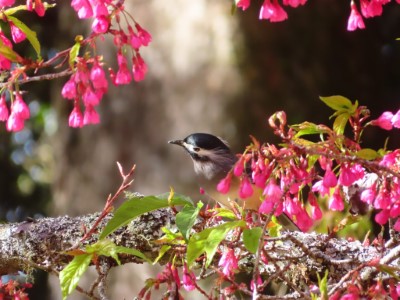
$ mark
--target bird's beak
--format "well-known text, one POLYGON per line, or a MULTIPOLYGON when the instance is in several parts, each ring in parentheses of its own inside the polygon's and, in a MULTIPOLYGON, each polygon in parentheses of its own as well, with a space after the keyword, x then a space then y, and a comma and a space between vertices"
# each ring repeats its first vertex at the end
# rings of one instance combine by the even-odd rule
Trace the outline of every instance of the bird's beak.
POLYGON ((175 144, 181 146, 183 146, 183 140, 171 140, 167 142, 170 144, 175 144))

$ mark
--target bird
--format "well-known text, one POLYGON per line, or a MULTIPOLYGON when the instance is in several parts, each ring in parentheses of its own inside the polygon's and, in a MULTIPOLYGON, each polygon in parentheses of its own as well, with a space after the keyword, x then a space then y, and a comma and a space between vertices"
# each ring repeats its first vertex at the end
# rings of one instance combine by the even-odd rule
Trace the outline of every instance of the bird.
MULTIPOLYGON (((238 159, 238 158, 231 150, 228 143, 223 139, 208 133, 193 133, 182 139, 168 141, 168 143, 183 147, 190 156, 193 162, 195 173, 202 177, 215 188, 218 182, 224 178, 231 171, 238 159)), ((217 197, 217 192, 210 198, 214 199, 225 207, 232 207, 232 199, 236 200, 237 204, 248 210, 253 210, 257 211, 262 202, 262 190, 256 191, 253 196, 245 200, 238 198, 238 192, 240 180, 234 176, 232 181, 229 195, 220 195, 217 197)), ((286 228, 290 230, 298 231, 299 229, 287 215, 283 214, 277 220, 286 228)), ((245 175, 251 180, 250 171, 250 167, 245 171, 245 175)))

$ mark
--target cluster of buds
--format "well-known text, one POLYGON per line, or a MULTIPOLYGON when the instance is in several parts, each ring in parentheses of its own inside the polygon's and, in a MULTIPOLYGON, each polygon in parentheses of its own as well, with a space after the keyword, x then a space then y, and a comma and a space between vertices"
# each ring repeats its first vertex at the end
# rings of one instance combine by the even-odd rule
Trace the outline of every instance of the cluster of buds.
MULTIPOLYGON (((347 30, 352 31, 366 28, 362 17, 369 18, 379 16, 382 14, 383 6, 391 1, 389 0, 360 0, 359 4, 361 11, 361 15, 355 2, 351 0, 350 5, 351 11, 348 20, 347 30)), ((271 22, 280 22, 285 20, 289 17, 286 12, 278 1, 279 0, 264 0, 259 13, 259 19, 265 19, 271 22)), ((306 3, 306 0, 283 0, 282 3, 285 6, 290 6, 295 8, 306 3)), ((245 11, 250 5, 251 0, 237 0, 235 5, 245 11)), ((400 0, 396 1, 400 4, 400 0)))
POLYGON ((85 125, 92 124, 96 124, 100 122, 99 116, 95 108, 100 102, 103 96, 107 92, 108 86, 108 82, 104 71, 101 65, 100 58, 97 57, 91 60, 92 64, 91 68, 89 69, 87 60, 83 59, 78 59, 76 66, 76 72, 72 74, 69 80, 64 85, 61 92, 63 97, 74 101, 74 107, 69 117, 69 127, 79 128, 85 125), (82 104, 85 109, 83 115, 81 109, 82 104))
MULTIPOLYGON (((327 208, 332 211, 343 211, 346 207, 346 202, 350 202, 350 208, 357 204, 349 193, 349 190, 358 189, 358 201, 362 205, 376 210, 375 221, 383 226, 391 218, 395 220, 394 229, 400 232, 400 175, 400 149, 380 155, 373 151, 374 159, 355 159, 351 152, 355 153, 364 151, 356 141, 347 140, 348 148, 336 143, 336 134, 325 126, 323 130, 332 138, 316 143, 309 143, 306 148, 304 142, 296 144, 296 132, 293 127, 286 131, 286 117, 282 111, 269 118, 269 123, 277 135, 284 139, 286 146, 281 148, 267 144, 262 145, 254 139, 252 143, 241 156, 233 169, 217 186, 217 190, 221 193, 228 193, 233 175, 241 180, 241 185, 238 195, 244 201, 253 194, 254 190, 258 189, 262 201, 259 207, 259 213, 279 215, 285 213, 302 231, 307 231, 313 226, 314 222, 322 218, 322 212, 318 202, 327 200, 327 208), (247 168, 251 168, 251 173, 243 171, 247 168)), ((393 127, 398 127, 398 115, 386 112, 379 118, 363 126, 359 123, 354 126, 360 128, 373 124, 389 130, 393 127)), ((356 118, 349 123, 354 124, 356 118)), ((371 150, 365 149, 369 154, 371 150)))
MULTIPOLYGON (((114 72, 110 67, 108 71, 112 81, 115 85, 122 85, 129 84, 132 80, 139 81, 143 80, 147 72, 147 66, 139 52, 140 48, 148 46, 151 41, 151 35, 144 29, 124 10, 123 1, 111 0, 71 0, 71 5, 80 19, 93 19, 91 35, 85 39, 81 35, 77 37, 75 45, 69 51, 63 51, 44 62, 40 56, 40 45, 35 36, 29 28, 14 16, 15 10, 6 8, 15 5, 15 0, 0 0, 0 8, 4 9, 3 20, 10 26, 11 40, 0 29, 0 41, 4 49, 0 55, 0 72, 5 70, 9 77, 1 92, 3 96, 0 103, 0 119, 7 122, 7 129, 11 131, 18 131, 24 128, 24 120, 29 117, 29 109, 21 109, 25 113, 20 113, 21 94, 15 94, 15 100, 11 96, 11 114, 7 107, 5 94, 7 89, 11 95, 12 90, 19 80, 30 81, 27 71, 51 66, 61 59, 63 64, 68 62, 68 69, 59 73, 59 77, 73 73, 64 86, 61 93, 64 98, 73 100, 73 109, 69 117, 69 127, 81 127, 85 125, 99 123, 100 119, 95 107, 99 104, 103 96, 107 91, 108 85, 101 56, 90 54, 96 52, 96 40, 104 40, 104 34, 110 34, 114 37, 113 41, 117 49, 118 70, 114 72), (28 39, 37 53, 38 61, 25 60, 13 51, 13 43, 19 43, 28 39), (89 48, 83 56, 79 56, 79 50, 83 47, 89 48), (121 19, 126 21, 126 26, 121 23, 121 19), (127 62, 131 56, 131 65, 127 62)), ((42 0, 27 0, 26 6, 19 6, 16 11, 23 10, 35 11, 39 16, 44 16, 46 9, 55 5, 42 4, 42 0)))
POLYGON ((6 99, 6 92, 3 92, 0 97, 0 121, 6 122, 6 130, 14 132, 19 131, 23 129, 25 120, 29 119, 30 115, 30 112, 28 107, 24 101, 20 92, 16 91, 14 95, 10 94, 11 103, 10 111, 7 106, 6 99))
MULTIPOLYGON (((158 289, 161 284, 167 284, 169 292, 173 294, 177 291, 182 287, 187 291, 193 291, 196 287, 196 277, 193 272, 194 271, 189 270, 185 262, 182 269, 182 281, 181 281, 177 267, 173 264, 167 263, 163 271, 157 275, 156 279, 148 279, 147 282, 146 287, 141 290, 138 295, 139 299, 151 299, 151 288, 158 289)), ((176 298, 183 299, 179 292, 176 298)))

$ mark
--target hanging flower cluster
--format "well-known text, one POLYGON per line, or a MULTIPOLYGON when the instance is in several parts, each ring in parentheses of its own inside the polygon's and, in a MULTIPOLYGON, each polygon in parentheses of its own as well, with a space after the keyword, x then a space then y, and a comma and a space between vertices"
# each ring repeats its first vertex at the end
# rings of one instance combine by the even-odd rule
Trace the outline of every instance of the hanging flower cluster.
POLYGON ((0 105, 0 120, 7 122, 7 131, 18 131, 24 129, 24 122, 29 116, 29 109, 24 105, 24 114, 16 113, 16 108, 21 107, 21 94, 16 92, 14 97, 14 90, 19 91, 19 84, 34 80, 29 75, 28 71, 58 65, 65 66, 64 70, 58 73, 52 74, 54 78, 70 75, 62 90, 62 97, 73 101, 73 108, 69 117, 69 127, 81 127, 85 125, 99 123, 100 119, 96 109, 108 88, 106 72, 103 68, 106 63, 98 53, 95 42, 104 40, 104 35, 108 34, 112 35, 117 54, 118 70, 115 71, 108 67, 108 72, 114 85, 123 85, 128 84, 133 80, 137 82, 144 80, 147 70, 147 66, 139 51, 142 47, 148 46, 151 41, 151 35, 136 22, 124 9, 123 1, 103 0, 72 0, 71 5, 80 19, 92 19, 92 33, 86 38, 77 35, 74 45, 69 49, 60 52, 47 61, 43 61, 40 54, 40 45, 35 33, 22 22, 13 15, 22 10, 35 11, 40 17, 44 16, 46 10, 54 6, 38 0, 27 0, 26 6, 8 8, 16 3, 12 0, 4 0, 0 2, 0 7, 3 11, 3 20, 9 25, 12 41, 0 30, 0 41, 2 50, 0 56, 0 72, 7 71, 9 75, 6 83, 2 85, 0 105), (13 44, 19 43, 28 40, 36 52, 37 60, 35 61, 25 59, 13 50, 13 44), (5 96, 8 90, 10 97, 5 96), (121 18, 126 23, 122 25, 121 18))
MULTIPOLYGON (((369 18, 379 16, 382 14, 384 5, 390 2, 390 0, 359 0, 359 9, 354 1, 355 0, 351 0, 350 5, 350 15, 348 19, 347 30, 352 31, 366 28, 362 17, 369 18), (361 10, 361 15, 359 11, 359 10, 361 10)), ((259 19, 265 19, 271 22, 280 22, 285 20, 289 17, 281 4, 276 0, 264 0, 259 13, 259 19)), ((282 2, 283 6, 289 6, 295 8, 305 4, 307 0, 283 0, 282 2)), ((236 6, 244 11, 250 6, 251 0, 236 0, 236 6)), ((400 4, 399 0, 395 1, 400 4)))
POLYGON ((253 194, 256 189, 260 196, 259 212, 263 214, 286 215, 303 231, 308 231, 316 220, 321 219, 322 213, 318 202, 326 198, 328 209, 332 211, 343 211, 346 207, 346 201, 351 206, 356 204, 350 201, 349 188, 358 189, 360 195, 358 201, 376 210, 375 221, 381 225, 386 224, 390 218, 394 220, 394 229, 400 231, 400 150, 381 152, 377 152, 371 149, 362 149, 359 143, 361 132, 369 125, 377 125, 387 130, 398 126, 397 114, 386 112, 376 120, 366 123, 369 113, 364 107, 353 104, 346 98, 338 96, 323 98, 333 103, 339 99, 350 109, 346 111, 338 104, 339 112, 347 118, 341 127, 336 127, 334 131, 325 126, 308 123, 286 127, 286 116, 284 112, 278 112, 269 119, 269 123, 277 135, 284 140, 285 146, 281 148, 267 144, 262 145, 255 139, 242 155, 231 172, 218 184, 217 190, 225 195, 230 189, 230 183, 233 176, 240 178, 241 184, 238 195, 244 201, 253 194), (354 139, 339 137, 343 134, 345 123, 351 124, 354 134, 354 139), (309 133, 321 135, 320 142, 312 142, 301 137, 309 133), (250 166, 251 172, 244 172, 244 165, 250 166), (363 162, 364 156, 369 159, 368 165, 363 162))

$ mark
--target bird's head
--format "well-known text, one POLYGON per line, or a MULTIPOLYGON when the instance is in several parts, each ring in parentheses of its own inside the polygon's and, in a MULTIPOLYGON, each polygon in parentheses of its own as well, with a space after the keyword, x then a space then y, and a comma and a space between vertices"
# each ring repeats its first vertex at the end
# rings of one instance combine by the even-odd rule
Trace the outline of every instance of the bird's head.
POLYGON ((192 158, 194 165, 195 173, 202 175, 208 179, 211 179, 218 175, 225 175, 234 165, 237 159, 235 155, 231 151, 227 143, 220 138, 210 134, 204 133, 194 133, 181 140, 172 140, 167 143, 179 145, 184 148, 192 158))

